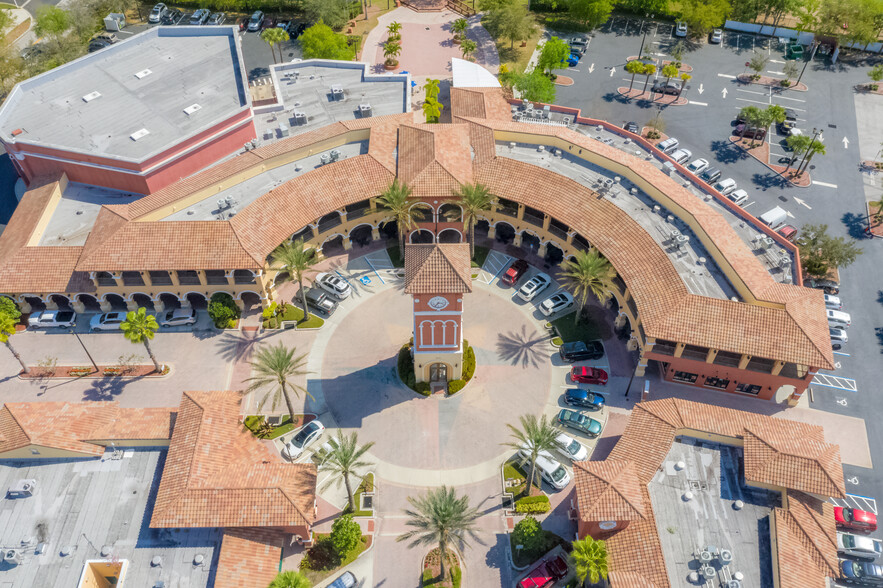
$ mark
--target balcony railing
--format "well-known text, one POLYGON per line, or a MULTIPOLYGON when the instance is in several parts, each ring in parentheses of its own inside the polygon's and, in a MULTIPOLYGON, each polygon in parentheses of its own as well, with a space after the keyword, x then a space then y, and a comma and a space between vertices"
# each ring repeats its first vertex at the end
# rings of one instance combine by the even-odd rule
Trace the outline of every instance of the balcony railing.
POLYGON ((123 272, 122 276, 123 286, 141 286, 145 285, 144 279, 139 272, 123 272))
POLYGON ((226 274, 223 270, 206 270, 205 274, 206 278, 206 283, 210 285, 224 285, 229 283, 226 274))
POLYGON ((553 225, 550 225, 548 229, 549 233, 563 240, 567 240, 567 231, 553 225))
POLYGON ((327 219, 319 223, 318 228, 318 233, 323 233, 342 224, 341 216, 337 216, 332 219, 327 219))

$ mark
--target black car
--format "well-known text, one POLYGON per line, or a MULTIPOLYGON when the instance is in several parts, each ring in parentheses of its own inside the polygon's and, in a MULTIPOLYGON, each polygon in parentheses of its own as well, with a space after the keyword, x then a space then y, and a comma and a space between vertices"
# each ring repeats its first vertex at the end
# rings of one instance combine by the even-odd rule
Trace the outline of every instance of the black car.
POLYGON ((653 85, 652 90, 655 93, 659 93, 673 95, 678 95, 681 91, 681 83, 671 80, 669 81, 665 83, 659 82, 653 85))
POLYGON ((291 39, 295 39, 299 37, 304 31, 307 27, 306 23, 302 22, 291 21, 288 28, 288 32, 291 39))
POLYGON ((560 357, 563 361, 570 362, 600 359, 604 354, 604 348, 600 341, 595 340, 587 343, 582 341, 575 341, 562 344, 559 350, 560 357))
POLYGON ((166 25, 172 25, 176 24, 183 18, 184 14, 181 10, 177 9, 171 9, 164 15, 161 21, 161 24, 166 25))
POLYGON ((709 184, 716 182, 720 178, 722 173, 720 169, 714 168, 708 168, 700 174, 700 178, 704 181, 709 184))
POLYGON ((315 288, 312 288, 307 290, 306 294, 307 304, 316 310, 328 316, 332 315, 338 306, 338 303, 323 291, 315 288))
POLYGON ((630 121, 625 124, 623 128, 629 132, 636 134, 639 134, 640 130, 638 126, 635 122, 630 121))
POLYGON ((604 407, 605 401, 604 396, 593 391, 576 388, 572 388, 565 391, 564 400, 566 404, 595 411, 600 410, 604 407))

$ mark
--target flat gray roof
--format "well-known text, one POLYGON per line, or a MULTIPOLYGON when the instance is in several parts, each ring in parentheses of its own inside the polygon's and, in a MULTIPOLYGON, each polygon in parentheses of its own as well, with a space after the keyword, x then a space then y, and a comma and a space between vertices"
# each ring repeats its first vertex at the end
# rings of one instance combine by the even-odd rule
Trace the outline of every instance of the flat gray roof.
POLYGON ((71 182, 67 186, 43 233, 39 242, 39 246, 83 246, 103 205, 128 204, 143 196, 104 188, 71 182))
POLYGON ((5 142, 25 143, 134 162, 143 161, 250 107, 238 36, 233 27, 185 27, 156 27, 18 84, 0 110, 0 137, 5 142), (135 140, 131 136, 142 129, 149 133, 135 140), (199 104, 198 110, 187 115, 184 109, 199 104), (95 91, 101 96, 87 99, 95 91), (23 132, 13 137, 16 128, 23 132))
POLYGON ((0 582, 5 586, 77 586, 85 563, 90 560, 127 560, 124 586, 156 586, 161 580, 167 586, 183 586, 194 588, 211 586, 222 533, 215 529, 155 530, 148 527, 165 456, 165 449, 125 449, 119 459, 109 459, 109 452, 101 459, 20 460, 0 462, 0 488, 5 490, 21 479, 35 479, 37 490, 31 497, 2 499, 0 509, 0 545, 4 549, 21 549, 21 562, 15 566, 4 565, 0 582), (42 554, 35 553, 40 542, 47 546, 42 554), (195 566, 194 557, 203 555, 203 563, 195 566), (110 547, 110 556, 101 556, 104 546, 110 547), (151 559, 161 557, 161 565, 151 565, 151 559), (69 555, 60 555, 64 549, 69 555))

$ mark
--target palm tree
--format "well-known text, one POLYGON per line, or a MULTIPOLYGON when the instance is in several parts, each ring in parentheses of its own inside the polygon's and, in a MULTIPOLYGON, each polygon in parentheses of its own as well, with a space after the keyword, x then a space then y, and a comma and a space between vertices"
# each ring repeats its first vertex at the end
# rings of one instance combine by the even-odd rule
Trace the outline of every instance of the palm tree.
POLYGON ((386 58, 386 64, 390 66, 394 66, 398 65, 397 57, 399 56, 402 50, 401 45, 394 41, 387 41, 383 46, 384 57, 386 58))
POLYGON ((687 83, 692 77, 691 74, 683 73, 679 76, 681 80, 681 87, 678 93, 677 98, 679 99, 685 88, 687 83))
POLYGON ((642 73, 646 65, 640 61, 636 59, 627 63, 625 67, 626 72, 631 74, 631 79, 629 88, 629 92, 631 91, 633 86, 634 80, 636 75, 642 73))
POLYGON ((396 41, 401 39, 401 35, 400 33, 402 26, 398 21, 394 21, 387 25, 388 39, 391 40, 396 41))
POLYGON ((677 76, 679 72, 679 68, 673 64, 669 64, 662 67, 661 73, 666 79, 666 87, 671 78, 677 76))
MULTIPOLYGON (((763 127, 767 129, 767 133, 768 135, 769 129, 772 125, 784 122, 786 118, 786 113, 784 107, 777 105, 769 105, 762 113, 762 119, 763 127)), ((766 135, 765 133, 763 140, 765 143, 766 135)))
POLYGON ((262 410, 267 400, 272 396, 271 409, 275 410, 281 397, 285 400, 292 423, 295 419, 294 408, 289 393, 291 391, 298 395, 302 392, 313 398, 306 389, 289 381, 292 378, 310 373, 305 370, 307 353, 295 357, 296 347, 288 348, 280 343, 272 346, 262 347, 255 353, 254 361, 249 362, 255 374, 246 380, 249 384, 245 391, 249 393, 262 388, 269 388, 258 403, 258 411, 262 410))
POLYGON ((145 307, 139 307, 136 311, 128 312, 125 320, 120 326, 123 333, 126 338, 133 343, 143 343, 148 354, 154 365, 157 372, 161 372, 162 368, 156 359, 149 345, 149 340, 153 338, 159 326, 154 315, 146 313, 145 307))
POLYGON ((461 51, 464 59, 468 59, 469 56, 477 50, 477 46, 476 42, 467 38, 462 40, 461 45, 461 51))
POLYGON ((647 86, 648 86, 650 77, 656 73, 656 68, 655 64, 646 64, 643 69, 642 73, 646 76, 645 85, 642 92, 646 92, 647 86))
POLYGON ((424 101, 421 107, 427 123, 437 123, 444 107, 438 100, 433 97, 427 97, 424 101))
POLYGON ((423 217, 419 212, 411 212, 411 188, 396 178, 392 183, 377 199, 377 203, 388 210, 397 227, 401 255, 404 256, 404 243, 405 233, 413 228, 416 220, 423 217))
POLYGON ((441 579, 446 578, 446 564, 448 545, 453 544, 462 552, 468 545, 467 537, 483 544, 476 534, 474 528, 475 520, 481 515, 476 509, 470 506, 468 496, 457 497, 454 488, 442 486, 428 491, 426 495, 418 498, 407 497, 414 510, 406 509, 405 513, 410 518, 405 524, 414 529, 397 537, 397 541, 410 541, 408 547, 412 548, 421 545, 438 545, 441 564, 441 579))
POLYGON ((527 482, 525 486, 524 494, 529 495, 536 478, 536 460, 542 451, 554 451, 557 447, 555 439, 560 432, 552 426, 546 415, 542 415, 539 419, 533 414, 520 416, 521 429, 507 423, 514 441, 503 443, 507 446, 517 450, 528 449, 530 465, 527 482))
POLYGON ((585 251, 577 251, 574 260, 568 260, 563 267, 563 277, 567 286, 579 300, 580 306, 577 312, 574 324, 578 323, 581 310, 585 305, 590 293, 600 300, 608 293, 612 281, 616 276, 616 272, 612 265, 596 248, 591 247, 585 251))
POLYGON ((29 369, 19 354, 11 344, 10 337, 16 333, 16 327, 20 314, 12 301, 4 297, 3 302, 9 301, 8 305, 0 303, 0 342, 4 343, 15 358, 20 364, 25 373, 30 373, 29 369))
POLYGON ((464 18, 460 18, 451 23, 451 30, 454 35, 455 39, 459 40, 468 27, 468 21, 464 18))
POLYGON ((305 321, 310 318, 306 296, 306 291, 303 285, 303 279, 306 272, 318 261, 315 249, 307 249, 302 239, 284 242, 271 253, 271 267, 278 271, 287 273, 287 280, 297 280, 302 301, 305 321))
POLYGON ((462 208, 462 219, 464 224, 464 228, 468 230, 470 247, 470 258, 474 257, 474 228, 478 221, 481 213, 485 211, 491 210, 496 203, 496 198, 485 185, 479 183, 477 184, 461 184, 458 190, 454 192, 454 196, 457 197, 456 203, 462 208))
POLYGON ((317 455, 320 464, 319 471, 328 471, 331 475, 322 487, 323 491, 330 487, 334 481, 338 485, 343 481, 347 492, 350 511, 355 512, 356 506, 350 480, 351 475, 362 477, 357 471, 370 466, 369 462, 361 460, 365 454, 374 444, 374 441, 358 447, 357 433, 353 432, 350 437, 339 431, 337 438, 329 440, 330 450, 320 450, 317 455))
POLYGON ((427 99, 432 98, 436 98, 438 95, 440 90, 439 88, 440 80, 436 79, 430 79, 428 78, 425 83, 423 87, 427 99))
POLYGON ((306 576, 296 571, 289 570, 289 571, 280 572, 269 585, 268 588, 311 588, 312 585, 306 576))
POLYGON ((797 172, 797 176, 800 176, 805 171, 813 157, 817 153, 822 155, 826 155, 826 147, 821 141, 816 140, 811 143, 802 163, 802 168, 797 172))
POLYGON ((599 583, 601 578, 606 580, 608 576, 608 567, 606 546, 604 540, 595 540, 588 535, 585 539, 574 541, 572 545, 573 549, 569 557, 571 565, 575 568, 578 581, 584 584, 587 578, 591 584, 599 583))
MULTIPOLYGON (((276 54, 274 48, 274 46, 290 39, 289 34, 282 28, 274 27, 272 28, 268 28, 262 31, 260 35, 261 39, 267 43, 270 46, 274 61, 276 64, 276 54)), ((281 45, 279 48, 279 52, 280 62, 282 59, 281 45)))

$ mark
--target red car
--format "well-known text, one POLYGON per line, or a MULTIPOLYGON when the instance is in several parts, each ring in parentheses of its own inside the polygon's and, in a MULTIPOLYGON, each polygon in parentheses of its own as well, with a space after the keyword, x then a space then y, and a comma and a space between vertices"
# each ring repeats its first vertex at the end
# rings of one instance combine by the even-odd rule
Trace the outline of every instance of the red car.
POLYGON ((519 259, 512 264, 501 278, 501 280, 505 285, 513 286, 528 269, 528 263, 524 260, 519 259))
POLYGON ((573 382, 598 385, 606 385, 608 378, 607 372, 599 368, 584 366, 574 366, 571 370, 571 379, 573 382))
POLYGON ((877 519, 875 514, 866 511, 845 507, 834 507, 835 520, 838 527, 866 533, 869 533, 877 530, 877 519))
POLYGON ((548 588, 554 585, 560 580, 567 576, 568 571, 568 567, 564 558, 560 555, 549 561, 543 560, 526 575, 518 584, 518 588, 548 588))
POLYGON ((249 21, 249 17, 245 16, 240 19, 239 24, 239 29, 240 31, 244 31, 247 29, 249 21))

